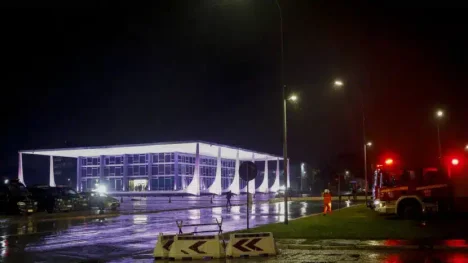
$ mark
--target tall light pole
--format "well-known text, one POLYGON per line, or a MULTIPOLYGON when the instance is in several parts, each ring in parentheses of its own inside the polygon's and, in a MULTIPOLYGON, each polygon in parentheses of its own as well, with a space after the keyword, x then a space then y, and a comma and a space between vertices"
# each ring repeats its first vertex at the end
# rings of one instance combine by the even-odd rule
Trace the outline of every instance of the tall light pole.
POLYGON ((368 142, 364 144, 364 165, 365 183, 365 197, 366 203, 367 205, 368 193, 368 182, 367 175, 368 177, 367 166, 367 148, 372 146, 372 142, 368 142))
POLYGON ((281 79, 280 80, 282 89, 283 107, 283 156, 284 178, 285 191, 284 194, 284 199, 285 219, 284 224, 288 224, 289 220, 288 219, 288 175, 289 177, 287 146, 287 100, 289 99, 293 101, 297 100, 296 96, 287 97, 286 86, 284 83, 284 42, 283 23, 282 10, 278 0, 274 0, 278 9, 280 22, 280 51, 281 55, 280 60, 280 65, 281 71, 280 75, 281 79))
MULTIPOLYGON (((367 180, 367 147, 372 145, 372 143, 371 142, 369 146, 367 141, 366 143, 366 120, 365 115, 364 98, 363 93, 361 88, 357 88, 360 96, 360 100, 362 124, 362 143, 364 146, 364 166, 365 188, 365 200, 367 204, 368 183, 367 180)), ((334 81, 333 86, 337 89, 341 89, 344 85, 344 81, 338 79, 334 81)))
POLYGON ((437 122, 437 129, 438 147, 438 156, 440 164, 442 164, 442 151, 440 135, 440 121, 444 116, 444 111, 439 109, 440 110, 437 110, 435 114, 436 114, 437 122))

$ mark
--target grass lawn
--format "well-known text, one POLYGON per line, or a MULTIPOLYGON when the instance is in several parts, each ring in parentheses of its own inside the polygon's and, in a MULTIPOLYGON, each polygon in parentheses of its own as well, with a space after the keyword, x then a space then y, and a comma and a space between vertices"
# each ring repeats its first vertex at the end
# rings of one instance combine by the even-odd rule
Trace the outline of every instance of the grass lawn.
POLYGON ((421 221, 401 220, 394 217, 383 216, 361 205, 332 212, 333 214, 325 216, 320 215, 316 216, 307 217, 291 221, 286 225, 279 223, 266 225, 247 231, 241 232, 272 232, 275 238, 296 238, 312 240, 321 239, 358 239, 362 240, 369 239, 411 239, 434 238, 438 239, 459 238, 466 238, 468 235, 467 219, 437 219, 429 220, 423 225, 421 221))

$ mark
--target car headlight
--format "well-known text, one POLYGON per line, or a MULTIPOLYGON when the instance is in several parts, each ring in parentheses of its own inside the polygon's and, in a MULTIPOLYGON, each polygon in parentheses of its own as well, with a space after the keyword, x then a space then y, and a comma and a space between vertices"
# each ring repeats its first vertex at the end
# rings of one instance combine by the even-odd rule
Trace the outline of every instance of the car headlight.
POLYGON ((20 206, 24 206, 27 204, 24 202, 17 202, 17 205, 20 206))
POLYGON ((375 200, 374 203, 374 205, 379 205, 380 204, 380 200, 375 200))

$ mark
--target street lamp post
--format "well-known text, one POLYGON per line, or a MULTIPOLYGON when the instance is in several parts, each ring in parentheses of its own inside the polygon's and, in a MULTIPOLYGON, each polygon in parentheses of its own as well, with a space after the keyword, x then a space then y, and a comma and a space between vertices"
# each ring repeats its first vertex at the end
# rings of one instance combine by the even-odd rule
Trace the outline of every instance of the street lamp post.
POLYGON ((364 144, 364 165, 365 183, 365 200, 367 205, 368 193, 368 182, 367 175, 368 177, 367 166, 367 148, 372 146, 372 142, 368 142, 364 144))
MULTIPOLYGON (((358 88, 359 93, 360 97, 362 125, 362 142, 364 146, 364 167, 365 187, 365 200, 367 204, 368 183, 367 180, 367 148, 365 147, 372 145, 372 143, 369 145, 366 142, 366 122, 365 115, 364 100, 364 96, 362 91, 361 88, 358 88)), ((344 85, 344 81, 338 79, 334 81, 333 86, 337 89, 341 89, 344 85)))
POLYGON ((444 112, 441 110, 437 110, 436 113, 436 118, 438 119, 437 124, 437 129, 438 147, 438 156, 440 164, 442 164, 442 151, 440 135, 440 121, 444 116, 444 112))
MULTIPOLYGON (((286 86, 284 83, 284 42, 283 23, 282 10, 278 0, 274 0, 278 9, 280 22, 280 50, 281 56, 280 61, 281 75, 281 82, 283 102, 283 156, 284 178, 285 191, 284 194, 284 199, 285 219, 284 224, 288 224, 289 220, 288 219, 288 186, 287 182, 288 174, 288 166, 287 143, 287 101, 288 99, 286 93, 286 86)), ((296 96, 289 98, 293 101, 297 100, 296 96)))

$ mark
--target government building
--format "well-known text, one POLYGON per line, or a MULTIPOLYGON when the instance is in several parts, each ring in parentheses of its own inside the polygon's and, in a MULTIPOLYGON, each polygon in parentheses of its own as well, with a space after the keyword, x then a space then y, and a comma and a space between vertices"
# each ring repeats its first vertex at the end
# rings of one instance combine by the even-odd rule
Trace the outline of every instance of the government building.
POLYGON ((244 161, 253 161, 258 169, 257 179, 250 181, 249 192, 268 193, 284 189, 283 178, 283 162, 282 157, 228 146, 205 142, 196 141, 192 142, 160 143, 131 145, 39 150, 25 150, 19 152, 19 161, 18 178, 27 185, 23 173, 22 155, 27 154, 49 156, 50 160, 49 185, 55 186, 54 163, 54 158, 65 157, 77 158, 76 173, 77 191, 92 191, 101 185, 105 186, 108 192, 144 192, 167 193, 185 193, 194 195, 207 194, 220 194, 230 191, 236 194, 246 192, 247 182, 239 177, 239 166, 244 161))

